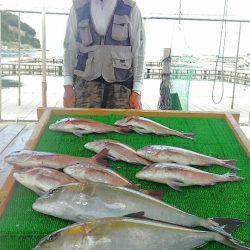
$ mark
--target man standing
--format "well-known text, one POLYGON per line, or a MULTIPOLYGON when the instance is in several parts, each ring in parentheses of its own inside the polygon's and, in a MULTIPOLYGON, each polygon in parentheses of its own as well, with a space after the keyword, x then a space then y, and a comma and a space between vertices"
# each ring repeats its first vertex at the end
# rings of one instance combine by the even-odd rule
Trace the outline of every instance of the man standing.
POLYGON ((64 45, 65 50, 64 55, 64 70, 65 82, 64 107, 100 108, 122 108, 141 109, 141 92, 143 79, 144 69, 145 37, 141 14, 136 4, 131 0, 73 0, 73 6, 70 12, 64 45))

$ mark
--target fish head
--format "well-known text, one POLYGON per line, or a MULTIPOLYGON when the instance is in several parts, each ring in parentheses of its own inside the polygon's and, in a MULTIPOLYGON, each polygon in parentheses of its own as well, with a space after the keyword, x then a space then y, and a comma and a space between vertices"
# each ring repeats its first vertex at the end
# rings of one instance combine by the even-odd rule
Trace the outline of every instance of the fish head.
POLYGON ((39 243, 33 250, 45 250, 64 249, 69 249, 76 248, 87 249, 89 242, 87 242, 87 238, 89 233, 94 229, 95 225, 95 223, 90 222, 88 223, 77 223, 67 227, 59 230, 49 235, 42 239, 39 243))
POLYGON ((137 150, 137 154, 142 157, 147 159, 151 159, 156 156, 157 153, 159 153, 150 146, 146 147, 145 147, 141 149, 137 150))
POLYGON ((63 169, 64 173, 65 173, 70 176, 74 178, 75 178, 81 175, 88 166, 88 164, 86 164, 82 165, 81 163, 77 163, 77 164, 70 166, 67 167, 63 169))
POLYGON ((48 249, 46 250, 58 249, 61 236, 60 232, 56 232, 42 239, 39 243, 33 250, 39 250, 48 249))
POLYGON ((63 191, 64 191, 63 186, 59 186, 50 190, 40 197, 33 203, 32 208, 36 211, 47 214, 50 214, 54 212, 57 207, 60 202, 61 195, 63 191))
POLYGON ((133 120, 134 117, 127 117, 125 118, 124 118, 115 122, 115 125, 118 126, 124 126, 133 125, 129 123, 133 120))
POLYGON ((40 197, 33 203, 32 208, 36 211, 46 214, 54 214, 55 210, 59 216, 59 213, 64 214, 64 212, 68 209, 66 205, 64 206, 65 201, 67 204, 68 200, 64 197, 72 197, 72 195, 76 192, 78 192, 82 194, 91 195, 93 192, 93 185, 88 182, 84 182, 80 183, 73 183, 60 186, 57 187, 50 190, 40 197))
POLYGON ((19 171, 14 173, 13 175, 14 177, 18 182, 23 184, 24 183, 28 183, 32 181, 34 178, 35 180, 36 174, 39 172, 35 169, 27 169, 29 170, 19 171))
POLYGON ((154 167, 155 166, 158 164, 152 164, 152 165, 144 167, 143 169, 136 174, 136 178, 141 179, 147 180, 150 175, 155 175, 156 171, 154 167))
POLYGON ((44 168, 38 168, 34 167, 36 168, 29 168, 19 171, 15 172, 13 175, 18 182, 23 183, 34 183, 38 180, 42 178, 46 178, 46 176, 49 176, 53 170, 44 168))
POLYGON ((62 119, 57 121, 49 126, 49 129, 53 131, 65 131, 65 129, 66 129, 71 126, 72 126, 72 124, 73 118, 64 118, 66 119, 62 119))
POLYGON ((85 144, 84 147, 89 150, 93 151, 97 153, 101 152, 102 150, 106 148, 106 144, 105 140, 99 140, 91 142, 85 144))
POLYGON ((9 163, 10 164, 14 164, 12 165, 17 164, 17 165, 19 164, 26 163, 24 162, 28 160, 28 158, 29 160, 32 154, 32 151, 26 150, 21 150, 23 151, 19 151, 13 152, 5 157, 5 162, 9 163))

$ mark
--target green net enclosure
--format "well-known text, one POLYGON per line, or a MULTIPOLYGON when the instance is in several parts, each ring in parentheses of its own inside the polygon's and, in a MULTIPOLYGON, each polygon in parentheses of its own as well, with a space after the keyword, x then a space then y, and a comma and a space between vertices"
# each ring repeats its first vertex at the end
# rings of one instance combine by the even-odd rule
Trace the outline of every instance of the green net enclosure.
MULTIPOLYGON (((167 145, 181 147, 209 155, 224 159, 237 159, 237 165, 241 170, 237 174, 247 179, 244 182, 219 184, 211 187, 191 187, 183 188, 182 192, 178 192, 165 185, 155 183, 136 179, 135 174, 144 166, 134 166, 130 164, 122 162, 110 162, 112 168, 129 179, 135 184, 140 184, 143 189, 160 190, 164 190, 164 201, 192 214, 206 218, 217 217, 225 217, 238 218, 246 221, 234 234, 235 237, 250 244, 250 160, 243 149, 238 142, 235 136, 224 119, 206 118, 161 118, 154 115, 151 119, 175 129, 187 132, 192 132, 196 134, 196 140, 190 140, 174 137, 163 137, 152 135, 140 135, 134 132, 124 135, 113 133, 106 135, 96 135, 98 134, 87 135, 82 138, 77 137, 71 134, 49 131, 47 127, 36 148, 37 151, 52 152, 79 156, 90 157, 95 155, 83 147, 85 143, 99 139, 108 138, 120 141, 136 149, 152 144, 167 145)), ((4 213, 0 220, 0 250, 29 250, 36 246, 40 239, 51 233, 73 223, 71 222, 44 215, 32 210, 32 205, 37 197, 35 193, 20 185, 16 185, 13 196, 4 213)), ((118 115, 98 116, 85 116, 105 123, 112 124, 123 116, 118 115)), ((212 242, 203 247, 203 249, 210 250, 218 250, 231 249, 218 243, 212 242)), ((227 170, 217 166, 205 167, 205 171, 221 174, 227 173, 227 170)), ((54 122, 68 116, 53 116, 50 120, 48 125, 54 122)))
POLYGON ((171 110, 180 110, 187 111, 189 108, 189 97, 190 81, 192 80, 194 69, 176 68, 173 67, 170 79, 170 90, 172 106, 171 110))

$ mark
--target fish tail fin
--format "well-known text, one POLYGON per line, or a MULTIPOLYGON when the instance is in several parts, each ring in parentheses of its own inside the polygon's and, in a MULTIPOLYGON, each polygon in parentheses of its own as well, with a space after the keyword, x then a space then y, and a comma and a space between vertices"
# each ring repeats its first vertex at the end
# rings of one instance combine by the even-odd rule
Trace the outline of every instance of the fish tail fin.
POLYGON ((192 133, 183 133, 184 138, 191 139, 193 140, 195 137, 196 136, 192 133))
POLYGON ((212 222, 209 228, 210 229, 213 231, 218 232, 221 234, 228 236, 235 231, 238 227, 244 223, 245 222, 239 219, 233 218, 211 218, 210 221, 212 222))
POLYGON ((236 164, 237 160, 222 160, 223 162, 227 164, 234 165, 236 164))
POLYGON ((215 240, 221 243, 234 249, 243 250, 250 250, 250 245, 247 244, 231 237, 228 236, 224 236, 222 235, 220 236, 215 240))
POLYGON ((145 194, 149 195, 155 198, 160 200, 164 200, 164 191, 162 190, 139 190, 145 194))
POLYGON ((237 160, 221 160, 219 165, 221 165, 223 167, 233 170, 239 170, 239 169, 236 165, 235 167, 236 161, 237 160))
POLYGON ((222 175, 222 176, 225 182, 237 182, 245 180, 245 178, 239 177, 235 174, 233 173, 229 173, 222 175))
POLYGON ((107 158, 109 151, 108 149, 104 149, 99 153, 97 154, 92 158, 95 162, 105 166, 109 166, 108 161, 104 158, 107 158))

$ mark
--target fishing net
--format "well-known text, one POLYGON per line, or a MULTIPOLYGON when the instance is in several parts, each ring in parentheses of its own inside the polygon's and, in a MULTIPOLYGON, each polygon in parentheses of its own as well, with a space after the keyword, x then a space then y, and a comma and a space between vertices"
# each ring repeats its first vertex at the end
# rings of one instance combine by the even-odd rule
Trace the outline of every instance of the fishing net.
MULTIPOLYGON (((171 74, 165 75, 162 76, 162 82, 160 88, 160 92, 159 109, 164 110, 180 110, 187 111, 189 107, 189 95, 190 83, 192 79, 194 71, 194 69, 184 65, 178 65, 173 62, 171 65, 171 74)), ((185 57, 184 60, 186 60, 185 57)))
POLYGON ((182 67, 181 68, 173 67, 171 76, 170 81, 170 88, 171 100, 172 104, 171 106, 171 110, 180 110, 187 111, 189 108, 189 95, 190 83, 192 79, 194 70, 193 69, 189 69, 182 67))

